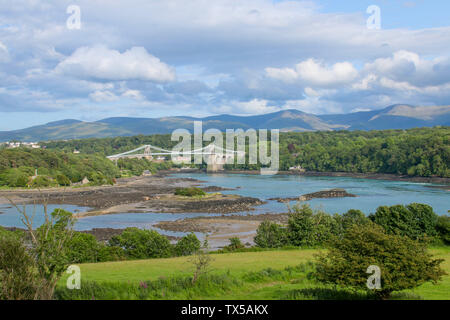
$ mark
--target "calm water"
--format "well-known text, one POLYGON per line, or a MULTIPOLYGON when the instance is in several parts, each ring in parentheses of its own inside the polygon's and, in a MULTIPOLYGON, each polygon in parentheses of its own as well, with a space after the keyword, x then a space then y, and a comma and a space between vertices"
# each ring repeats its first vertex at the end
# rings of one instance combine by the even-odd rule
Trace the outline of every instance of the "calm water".
MULTIPOLYGON (((275 197, 297 197, 303 194, 335 188, 342 188, 359 197, 353 198, 314 199, 308 202, 311 206, 320 208, 330 213, 343 213, 350 209, 359 209, 367 214, 375 211, 378 206, 383 205, 408 204, 414 202, 424 203, 432 206, 437 214, 445 214, 450 208, 450 192, 442 189, 430 188, 433 184, 350 178, 346 177, 309 177, 290 175, 265 176, 259 175, 213 174, 208 175, 202 174, 181 174, 176 177, 189 177, 208 182, 204 185, 213 185, 231 188, 241 187, 232 191, 226 191, 222 193, 232 193, 259 198, 264 200, 275 197)), ((269 201, 268 204, 259 207, 256 213, 265 212, 279 212, 286 211, 286 205, 275 201, 269 201)))
MULTIPOLYGON (((342 213, 352 208, 361 210, 367 214, 374 212, 379 205, 407 204, 417 202, 431 205, 437 214, 445 214, 450 208, 450 195, 448 191, 435 188, 429 188, 430 184, 337 177, 270 176, 226 174, 186 174, 176 174, 174 177, 188 177, 206 181, 205 186, 211 185, 239 189, 223 192, 255 197, 265 200, 275 197, 297 197, 302 194, 335 188, 343 188, 359 197, 355 198, 315 199, 308 201, 313 207, 322 209, 330 213, 342 213)), ((151 228, 159 221, 166 221, 198 216, 211 215, 206 213, 184 214, 128 213, 89 217, 78 220, 76 230, 88 230, 94 228, 123 228, 128 227, 151 228)), ((16 210, 8 205, 0 205, 0 225, 22 227, 19 216, 16 210)), ((240 214, 258 214, 268 212, 286 212, 286 205, 275 201, 269 201, 264 205, 260 206, 254 211, 237 213, 240 214)), ((88 209, 64 204, 63 209, 70 211, 84 211, 88 209)), ((39 225, 42 221, 42 209, 37 208, 35 224, 39 225)), ((164 232, 170 235, 181 235, 181 233, 171 232, 164 232)), ((60 206, 50 206, 49 210, 53 209, 60 206)), ((27 210, 31 212, 32 206, 27 210)))

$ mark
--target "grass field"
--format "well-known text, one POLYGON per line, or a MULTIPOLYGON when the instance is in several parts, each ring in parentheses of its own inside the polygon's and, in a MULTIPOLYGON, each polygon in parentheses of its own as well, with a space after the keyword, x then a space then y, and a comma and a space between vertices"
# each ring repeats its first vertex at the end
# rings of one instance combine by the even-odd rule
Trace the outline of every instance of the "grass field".
MULTIPOLYGON (((150 298, 185 299, 292 299, 361 298, 361 295, 356 295, 343 290, 338 297, 330 288, 317 283, 307 277, 308 270, 297 266, 312 260, 314 255, 320 251, 316 249, 296 249, 271 251, 218 254, 212 254, 213 260, 211 264, 211 276, 224 277, 219 279, 216 286, 207 284, 205 290, 178 290, 158 296, 153 292, 150 298), (288 267, 297 267, 292 269, 284 270, 288 267)), ((189 261, 189 257, 179 257, 176 258, 141 260, 87 264, 80 265, 82 276, 82 283, 89 282, 95 282, 103 286, 113 286, 118 293, 97 297, 112 299, 134 299, 139 297, 138 293, 132 294, 119 291, 135 291, 143 281, 151 281, 155 282, 169 278, 183 278, 192 275, 194 267, 189 261)), ((436 258, 446 259, 442 266, 448 274, 438 285, 428 283, 414 290, 394 295, 394 298, 435 299, 450 299, 450 248, 441 247, 430 249, 436 258)), ((60 284, 61 288, 65 284, 66 278, 62 278, 60 284)))

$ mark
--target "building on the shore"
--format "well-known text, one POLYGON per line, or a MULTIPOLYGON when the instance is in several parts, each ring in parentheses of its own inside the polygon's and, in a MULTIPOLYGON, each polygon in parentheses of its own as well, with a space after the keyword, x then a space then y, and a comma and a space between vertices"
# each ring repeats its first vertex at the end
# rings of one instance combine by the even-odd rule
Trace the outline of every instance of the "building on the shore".
POLYGON ((301 172, 305 172, 305 169, 303 168, 299 165, 298 166, 294 166, 289 168, 289 171, 301 172))

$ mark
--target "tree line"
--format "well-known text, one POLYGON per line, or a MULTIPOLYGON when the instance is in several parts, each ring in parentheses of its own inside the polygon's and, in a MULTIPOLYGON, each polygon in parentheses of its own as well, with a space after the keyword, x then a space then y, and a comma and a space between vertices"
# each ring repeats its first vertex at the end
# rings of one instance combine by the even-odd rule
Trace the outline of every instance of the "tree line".
MULTIPOLYGON (((450 127, 435 127, 433 128, 417 128, 406 130, 357 131, 303 132, 280 133, 280 170, 289 170, 290 167, 299 166, 309 171, 326 172, 382 173, 429 177, 431 176, 450 177, 450 127)), ((173 142, 170 135, 140 135, 131 137, 97 138, 65 141, 45 142, 46 148, 71 152, 76 149, 83 153, 92 154, 98 154, 104 156, 124 152, 145 144, 150 144, 168 149, 173 147, 179 142, 173 142)), ((226 165, 226 169, 258 170, 261 165, 236 164, 226 165)))

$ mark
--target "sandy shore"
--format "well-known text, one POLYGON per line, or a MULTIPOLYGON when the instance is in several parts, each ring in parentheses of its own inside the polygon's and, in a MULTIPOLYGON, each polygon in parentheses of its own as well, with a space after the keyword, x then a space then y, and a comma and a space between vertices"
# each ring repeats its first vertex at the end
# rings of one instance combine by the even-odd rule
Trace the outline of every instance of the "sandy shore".
POLYGON ((250 215, 235 215, 194 218, 182 219, 174 221, 164 221, 155 225, 156 228, 169 231, 190 232, 195 232, 208 234, 208 241, 212 249, 222 248, 229 244, 229 238, 236 237, 240 239, 246 246, 254 245, 254 238, 259 224, 263 221, 271 221, 283 224, 287 224, 288 214, 268 214, 250 215))

